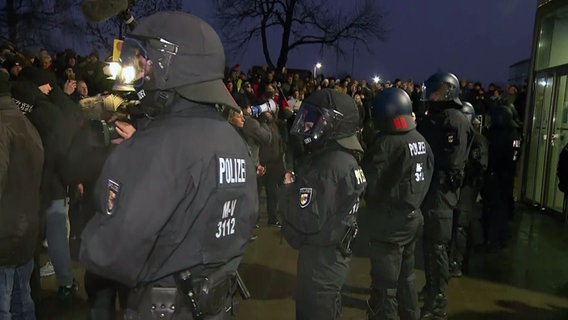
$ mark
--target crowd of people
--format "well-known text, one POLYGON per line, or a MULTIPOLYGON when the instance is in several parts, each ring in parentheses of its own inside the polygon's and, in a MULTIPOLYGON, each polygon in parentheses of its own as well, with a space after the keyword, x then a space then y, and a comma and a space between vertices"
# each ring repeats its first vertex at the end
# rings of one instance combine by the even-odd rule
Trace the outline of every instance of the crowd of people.
MULTIPOLYGON (((146 63, 157 57, 142 56, 145 91, 137 91, 138 97, 150 96, 157 114, 150 114, 143 101, 141 117, 122 122, 113 111, 96 119, 85 119, 86 99, 113 94, 113 82, 105 73, 106 64, 95 51, 83 58, 70 48, 58 53, 22 49, 7 41, 0 48, 0 139, 0 146, 15 144, 23 149, 0 149, 0 199, 2 224, 0 238, 17 240, 1 241, 0 272, 10 272, 19 289, 0 298, 20 305, 0 304, 0 314, 23 315, 33 313, 32 293, 25 283, 31 279, 32 288, 40 289, 38 277, 55 274, 60 301, 70 301, 77 293, 79 283, 72 274, 69 239, 84 233, 81 259, 87 268, 84 283, 89 299, 89 319, 114 319, 114 304, 117 294, 129 320, 150 317, 150 297, 170 294, 153 289, 174 287, 172 311, 177 289, 184 288, 186 269, 203 282, 218 275, 224 284, 226 275, 236 270, 246 243, 257 238, 252 231, 261 224, 257 200, 263 189, 266 196, 266 225, 280 228, 290 245, 299 251, 296 319, 336 319, 341 314, 340 291, 349 270, 350 242, 357 233, 357 215, 377 228, 371 232, 371 296, 369 300, 369 319, 395 319, 399 310, 401 319, 446 319, 446 287, 450 276, 461 276, 464 266, 472 208, 482 194, 486 250, 499 250, 505 245, 507 219, 513 214, 512 191, 525 103, 525 89, 511 84, 505 88, 459 79, 450 73, 437 73, 425 81, 401 80, 368 82, 347 76, 340 78, 264 67, 242 72, 240 64, 223 68, 225 58, 202 64, 198 55, 172 66, 146 63), (425 304, 420 312, 414 282, 414 247, 419 228, 424 227, 426 287, 420 292, 425 304), (128 215, 152 210, 163 212, 143 221, 147 238, 135 242, 123 224, 134 224, 128 215), (26 172, 25 199, 10 198, 15 177, 26 172), (179 79, 168 74, 189 67, 211 79, 179 79), (213 242, 191 227, 193 223, 217 226, 213 242), (50 263, 39 267, 39 247, 45 239, 50 263), (187 138, 200 137, 207 131, 210 147, 187 142, 187 138), (161 142, 162 158, 151 158, 147 146, 161 142), (216 120, 217 115, 232 125, 238 135, 216 120), (118 136, 105 137, 110 122, 118 136), (185 212, 205 212, 189 219, 183 217, 185 212), (15 209, 26 213, 16 217, 8 214, 15 209), (4 106, 10 106, 11 118, 4 116, 4 106), (219 88, 227 88, 231 99, 224 97, 219 88), (201 246, 198 254, 187 238, 201 246), (12 133, 25 129, 25 139, 12 133), (13 159, 24 159, 15 168, 13 159), (202 70, 217 65, 220 70, 202 70), (247 143, 239 146, 238 136, 247 143)), ((180 44, 180 53, 190 37, 205 37, 214 50, 219 50, 203 21, 191 16, 156 16, 134 30, 147 37, 158 21, 164 34, 150 34, 180 44), (195 27, 204 34, 179 35, 172 20, 195 27)), ((206 316, 224 313, 232 302, 223 300, 222 311, 197 304, 192 300, 181 311, 191 317, 203 311, 206 316)), ((158 54, 171 54, 164 45, 158 54)))

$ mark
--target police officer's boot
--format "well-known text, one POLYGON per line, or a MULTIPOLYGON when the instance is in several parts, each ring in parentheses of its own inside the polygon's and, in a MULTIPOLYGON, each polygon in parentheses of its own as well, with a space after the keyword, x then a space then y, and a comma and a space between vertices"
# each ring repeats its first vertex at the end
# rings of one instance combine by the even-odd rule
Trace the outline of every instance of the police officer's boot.
POLYGON ((116 320, 115 301, 116 295, 115 297, 114 289, 110 288, 105 288, 96 292, 96 295, 92 301, 90 301, 88 312, 87 320, 116 320))
POLYGON ((369 320, 397 320, 397 303, 396 299, 397 293, 397 289, 371 288, 371 297, 367 301, 367 315, 369 320))
POLYGON ((462 264, 460 262, 453 260, 455 261, 451 261, 449 267, 449 276, 451 277, 458 278, 463 276, 462 268, 462 264))
POLYGON ((447 303, 447 299, 445 294, 441 293, 435 296, 433 301, 433 305, 429 307, 425 306, 422 310, 421 315, 421 320, 447 320, 447 315, 445 311, 447 303))

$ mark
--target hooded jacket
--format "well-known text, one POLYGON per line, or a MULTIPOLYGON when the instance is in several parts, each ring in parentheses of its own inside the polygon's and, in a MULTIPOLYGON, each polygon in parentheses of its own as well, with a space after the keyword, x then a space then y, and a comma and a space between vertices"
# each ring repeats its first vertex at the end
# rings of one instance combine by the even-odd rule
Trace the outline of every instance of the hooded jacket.
POLYGON ((37 239, 39 223, 40 187, 44 157, 41 139, 36 129, 12 100, 10 95, 0 95, 0 266, 18 266, 30 260, 33 256, 37 239))

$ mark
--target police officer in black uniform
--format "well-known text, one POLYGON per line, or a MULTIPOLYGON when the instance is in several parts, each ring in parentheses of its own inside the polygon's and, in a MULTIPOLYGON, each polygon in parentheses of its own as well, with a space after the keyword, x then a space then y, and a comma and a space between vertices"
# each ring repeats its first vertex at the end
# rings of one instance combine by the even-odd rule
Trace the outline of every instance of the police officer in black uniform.
POLYGON ((348 274, 351 257, 350 243, 357 233, 356 215, 359 205, 359 199, 366 186, 366 180, 357 159, 364 152, 356 136, 358 130, 359 116, 354 100, 349 96, 330 89, 324 89, 314 93, 304 100, 293 123, 290 133, 303 139, 306 152, 296 163, 297 177, 288 172, 285 176, 280 202, 283 210, 283 234, 290 245, 299 251, 297 268, 296 301, 296 320, 324 320, 337 319, 341 313, 341 288, 348 274))
POLYGON ((416 126, 412 116, 412 103, 407 93, 401 89, 392 87, 384 89, 375 100, 373 108, 373 120, 376 131, 374 143, 367 152, 363 166, 369 184, 365 196, 365 225, 369 225, 371 256, 371 296, 368 302, 368 319, 396 319, 400 309, 400 320, 419 320, 420 312, 415 286, 414 253, 417 233, 423 222, 420 206, 429 188, 434 168, 434 158, 429 145, 421 134, 416 131, 416 126))
POLYGON ((507 235, 507 222, 512 213, 513 208, 512 203, 516 162, 518 158, 521 140, 519 123, 515 115, 516 111, 512 105, 501 104, 490 109, 488 116, 488 124, 486 132, 489 154, 487 174, 487 183, 484 192, 484 225, 486 249, 490 252, 498 251, 504 246, 507 235))
POLYGON ((126 319, 228 319, 233 317, 234 276, 252 232, 257 216, 258 201, 255 170, 245 143, 215 108, 215 104, 240 110, 222 83, 225 62, 224 49, 216 32, 200 18, 181 12, 161 12, 145 18, 124 41, 121 58, 122 63, 136 66, 139 75, 133 83, 143 110, 154 110, 155 118, 144 127, 139 127, 131 138, 122 142, 108 158, 95 187, 97 213, 83 231, 80 259, 91 271, 131 287, 126 319))
POLYGON ((434 172, 428 193, 421 207, 424 218, 424 259, 426 279, 424 294, 425 303, 422 310, 422 319, 446 319, 446 311, 447 299, 445 293, 449 277, 448 270, 449 266, 448 255, 449 242, 451 237, 453 212, 458 202, 459 190, 464 178, 464 169, 468 154, 467 150, 472 129, 469 122, 460 111, 461 105, 459 98, 459 81, 455 75, 445 72, 439 72, 429 77, 424 84, 423 93, 423 99, 426 103, 427 113, 423 120, 418 123, 418 131, 424 136, 431 146, 435 160, 434 172))
MULTIPOLYGON (((488 151, 487 140, 478 130, 474 130, 469 152, 468 159, 466 163, 464 182, 461 188, 457 207, 454 212, 452 238, 450 248, 450 267, 449 271, 451 277, 461 277, 463 273, 464 262, 467 262, 467 257, 470 239, 470 228, 474 218, 480 216, 477 209, 477 199, 482 187, 485 173, 488 162, 488 151)), ((479 127, 479 121, 475 116, 475 111, 470 102, 462 101, 463 105, 461 111, 472 124, 474 128, 479 127)))

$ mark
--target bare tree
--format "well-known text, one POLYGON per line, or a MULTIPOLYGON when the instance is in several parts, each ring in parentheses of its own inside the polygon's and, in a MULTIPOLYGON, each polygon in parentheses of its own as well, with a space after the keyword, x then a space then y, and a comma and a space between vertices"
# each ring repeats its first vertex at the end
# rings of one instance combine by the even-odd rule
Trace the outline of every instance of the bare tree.
POLYGON ((268 65, 279 69, 285 66, 290 52, 303 46, 318 44, 322 46, 334 47, 343 55, 342 42, 361 43, 369 50, 367 42, 373 40, 385 41, 388 31, 383 23, 384 13, 377 0, 364 0, 361 5, 350 10, 342 10, 329 4, 327 0, 215 0, 215 9, 218 22, 221 27, 221 33, 229 43, 232 49, 246 47, 252 40, 261 39, 264 56, 268 65), (279 56, 275 65, 271 56, 269 48, 269 34, 281 33, 279 56))
MULTIPOLYGON (((89 23, 83 16, 81 10, 82 0, 8 0, 0 2, 0 37, 10 40, 20 48, 32 47, 40 45, 46 48, 52 53, 63 49, 70 44, 76 49, 103 49, 108 52, 112 49, 112 39, 119 37, 123 34, 124 24, 116 17, 100 23, 89 23), (58 41, 62 35, 64 41, 58 41)), ((132 11, 136 19, 164 10, 180 10, 182 5, 182 0, 146 0, 137 2, 132 11)))
POLYGON ((4 7, 0 8, 0 14, 3 18, 4 23, 0 24, 0 28, 7 34, 7 39, 20 46, 35 45, 41 42, 44 34, 49 32, 55 28, 59 27, 58 19, 62 16, 63 12, 62 8, 68 8, 67 3, 72 0, 54 1, 44 1, 40 2, 28 0, 6 0, 4 7))
MULTIPOLYGON (((89 34, 92 35, 95 41, 95 46, 102 48, 107 52, 112 52, 113 43, 113 39, 117 38, 121 38, 124 34, 126 27, 120 17, 116 17, 100 23, 87 23, 87 29, 89 34)), ((132 14, 136 19, 140 19, 144 17, 160 11, 169 10, 180 10, 182 6, 182 0, 153 0, 151 1, 136 1, 136 3, 132 9, 132 14)))

